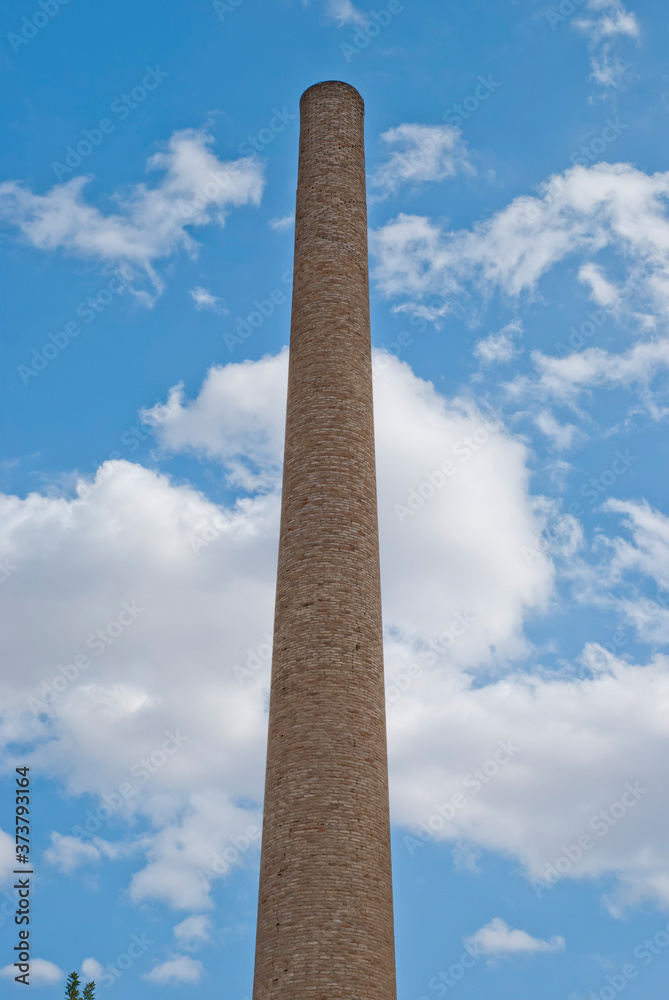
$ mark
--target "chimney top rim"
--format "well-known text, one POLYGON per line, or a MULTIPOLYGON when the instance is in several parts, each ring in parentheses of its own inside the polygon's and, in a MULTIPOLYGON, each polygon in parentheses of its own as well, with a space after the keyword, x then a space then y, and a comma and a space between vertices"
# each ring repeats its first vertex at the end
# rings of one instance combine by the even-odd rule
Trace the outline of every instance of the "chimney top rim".
POLYGON ((313 91, 323 88, 330 90, 344 89, 351 92, 357 97, 364 107, 364 101, 358 90, 352 85, 344 81, 338 80, 328 80, 317 82, 306 89, 301 96, 300 103, 313 91))

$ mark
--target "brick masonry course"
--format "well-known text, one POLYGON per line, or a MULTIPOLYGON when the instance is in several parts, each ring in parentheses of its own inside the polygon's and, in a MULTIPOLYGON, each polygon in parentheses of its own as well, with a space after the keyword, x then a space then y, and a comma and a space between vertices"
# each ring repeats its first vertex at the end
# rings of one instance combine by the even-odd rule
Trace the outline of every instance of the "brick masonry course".
POLYGON ((393 1000, 396 996, 373 412, 369 308, 363 99, 350 85, 332 80, 310 88, 302 95, 286 439, 272 671, 254 989, 254 1000, 393 1000))

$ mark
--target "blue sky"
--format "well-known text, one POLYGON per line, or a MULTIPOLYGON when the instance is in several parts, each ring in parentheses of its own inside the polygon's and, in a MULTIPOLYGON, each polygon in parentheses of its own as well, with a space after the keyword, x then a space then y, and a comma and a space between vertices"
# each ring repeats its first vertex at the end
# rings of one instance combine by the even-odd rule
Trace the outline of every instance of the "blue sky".
POLYGON ((666 499, 669 276, 667 16, 659 0, 584 0, 451 3, 411 0, 369 8, 344 0, 90 5, 6 2, 0 35, 0 249, 5 300, 1 372, 0 601, 3 641, 0 979, 13 996, 13 768, 29 764, 33 782, 33 984, 44 998, 63 996, 64 975, 74 968, 98 980, 100 996, 248 998, 251 987, 288 336, 300 94, 318 80, 343 79, 357 87, 366 101, 371 293, 399 997, 526 998, 664 997, 669 949, 666 759, 669 688, 669 512, 666 499))

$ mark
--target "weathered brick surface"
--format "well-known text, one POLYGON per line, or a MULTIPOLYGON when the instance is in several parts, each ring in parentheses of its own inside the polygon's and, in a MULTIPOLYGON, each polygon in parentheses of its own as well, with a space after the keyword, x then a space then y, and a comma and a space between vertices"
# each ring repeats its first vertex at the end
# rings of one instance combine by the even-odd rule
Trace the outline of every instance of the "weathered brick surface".
POLYGON ((396 1000, 395 975, 372 392, 369 314, 363 100, 354 88, 338 81, 310 87, 302 97, 287 421, 254 987, 254 1000, 396 1000))

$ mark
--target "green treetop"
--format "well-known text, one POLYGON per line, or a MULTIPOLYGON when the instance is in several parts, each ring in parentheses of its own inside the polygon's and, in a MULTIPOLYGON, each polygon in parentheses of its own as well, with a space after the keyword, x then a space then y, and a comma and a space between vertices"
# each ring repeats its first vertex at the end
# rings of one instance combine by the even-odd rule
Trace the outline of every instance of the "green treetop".
POLYGON ((77 973, 73 971, 68 978, 65 996, 69 1000, 82 1000, 79 990, 79 986, 81 985, 79 977, 77 973))

